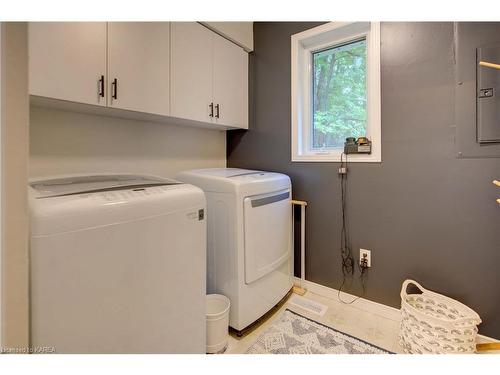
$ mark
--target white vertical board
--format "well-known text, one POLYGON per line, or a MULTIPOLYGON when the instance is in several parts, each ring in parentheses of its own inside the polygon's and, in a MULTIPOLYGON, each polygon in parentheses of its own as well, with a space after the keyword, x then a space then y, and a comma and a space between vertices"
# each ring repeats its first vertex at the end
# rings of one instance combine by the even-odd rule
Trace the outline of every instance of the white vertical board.
MULTIPOLYGON (((2 168, 2 140, 3 118, 3 56, 2 51, 4 50, 3 35, 2 37, 3 22, 0 22, 0 176, 2 176, 3 169, 2 168)), ((3 227, 2 223, 3 211, 3 202, 2 185, 0 182, 0 347, 3 347, 2 342, 3 333, 2 326, 2 309, 3 311, 2 302, 3 301, 2 294, 2 251, 3 227)))

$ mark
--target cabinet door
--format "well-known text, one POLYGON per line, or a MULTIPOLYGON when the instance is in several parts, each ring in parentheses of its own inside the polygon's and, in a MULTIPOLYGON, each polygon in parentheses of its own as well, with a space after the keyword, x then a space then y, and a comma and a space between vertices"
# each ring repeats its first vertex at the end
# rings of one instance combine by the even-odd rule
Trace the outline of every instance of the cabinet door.
POLYGON ((171 28, 171 116, 205 122, 211 121, 210 112, 210 106, 212 102, 213 52, 213 33, 203 26, 194 22, 190 23, 172 22, 171 28))
POLYGON ((101 87, 100 79, 106 75, 106 22, 31 22, 29 26, 29 70, 30 94, 82 103, 105 106, 106 102, 105 97, 100 95, 101 87))
POLYGON ((170 53, 170 24, 166 22, 110 22, 108 26, 108 61, 109 75, 108 86, 109 90, 108 105, 115 108, 164 115, 169 115, 169 75, 170 53), (114 83, 116 78, 116 88, 114 83))
POLYGON ((218 124, 241 128, 248 129, 248 55, 242 48, 219 36, 214 34, 214 103, 219 106, 215 112, 215 119, 218 124))

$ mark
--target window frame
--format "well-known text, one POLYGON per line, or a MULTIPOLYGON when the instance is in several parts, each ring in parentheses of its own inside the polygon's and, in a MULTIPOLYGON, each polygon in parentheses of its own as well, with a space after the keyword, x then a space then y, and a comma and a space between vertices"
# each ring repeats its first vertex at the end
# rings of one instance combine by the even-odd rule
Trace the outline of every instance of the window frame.
POLYGON ((366 79, 367 89, 367 135, 372 142, 372 154, 349 154, 349 162, 381 162, 381 106, 380 83, 380 22, 332 22, 292 35, 291 40, 291 134, 291 162, 339 162, 343 149, 335 149, 313 150, 311 142, 312 128, 313 93, 313 78, 312 73, 313 53, 364 38, 366 39, 367 53, 366 67, 367 75, 366 79))

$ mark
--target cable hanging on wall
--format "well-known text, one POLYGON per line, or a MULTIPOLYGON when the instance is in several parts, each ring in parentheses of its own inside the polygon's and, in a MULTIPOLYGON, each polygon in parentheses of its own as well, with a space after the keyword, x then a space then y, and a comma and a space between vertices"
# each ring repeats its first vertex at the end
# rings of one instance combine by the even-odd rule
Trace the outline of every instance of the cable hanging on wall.
POLYGON ((345 284, 348 275, 354 275, 355 269, 355 262, 349 242, 347 219, 346 212, 347 194, 348 180, 347 176, 348 170, 347 166, 348 164, 347 154, 343 153, 341 155, 339 172, 340 176, 341 192, 341 208, 342 224, 340 246, 342 261, 342 273, 343 277, 341 286, 338 290, 338 297, 339 301, 345 304, 351 304, 360 298, 365 295, 366 290, 365 286, 364 277, 367 267, 366 263, 360 262, 358 265, 360 273, 360 279, 363 291, 361 295, 356 297, 350 301, 344 301, 341 297, 341 291, 345 284))

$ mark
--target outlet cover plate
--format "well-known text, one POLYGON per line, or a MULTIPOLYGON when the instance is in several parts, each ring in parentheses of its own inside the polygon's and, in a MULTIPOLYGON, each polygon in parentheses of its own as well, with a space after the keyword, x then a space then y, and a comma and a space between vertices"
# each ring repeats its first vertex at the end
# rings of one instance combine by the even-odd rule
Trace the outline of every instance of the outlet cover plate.
POLYGON ((361 259, 363 259, 363 258, 366 253, 367 265, 369 269, 371 266, 371 251, 369 250, 360 248, 360 257, 359 255, 360 263, 361 265, 361 259))

